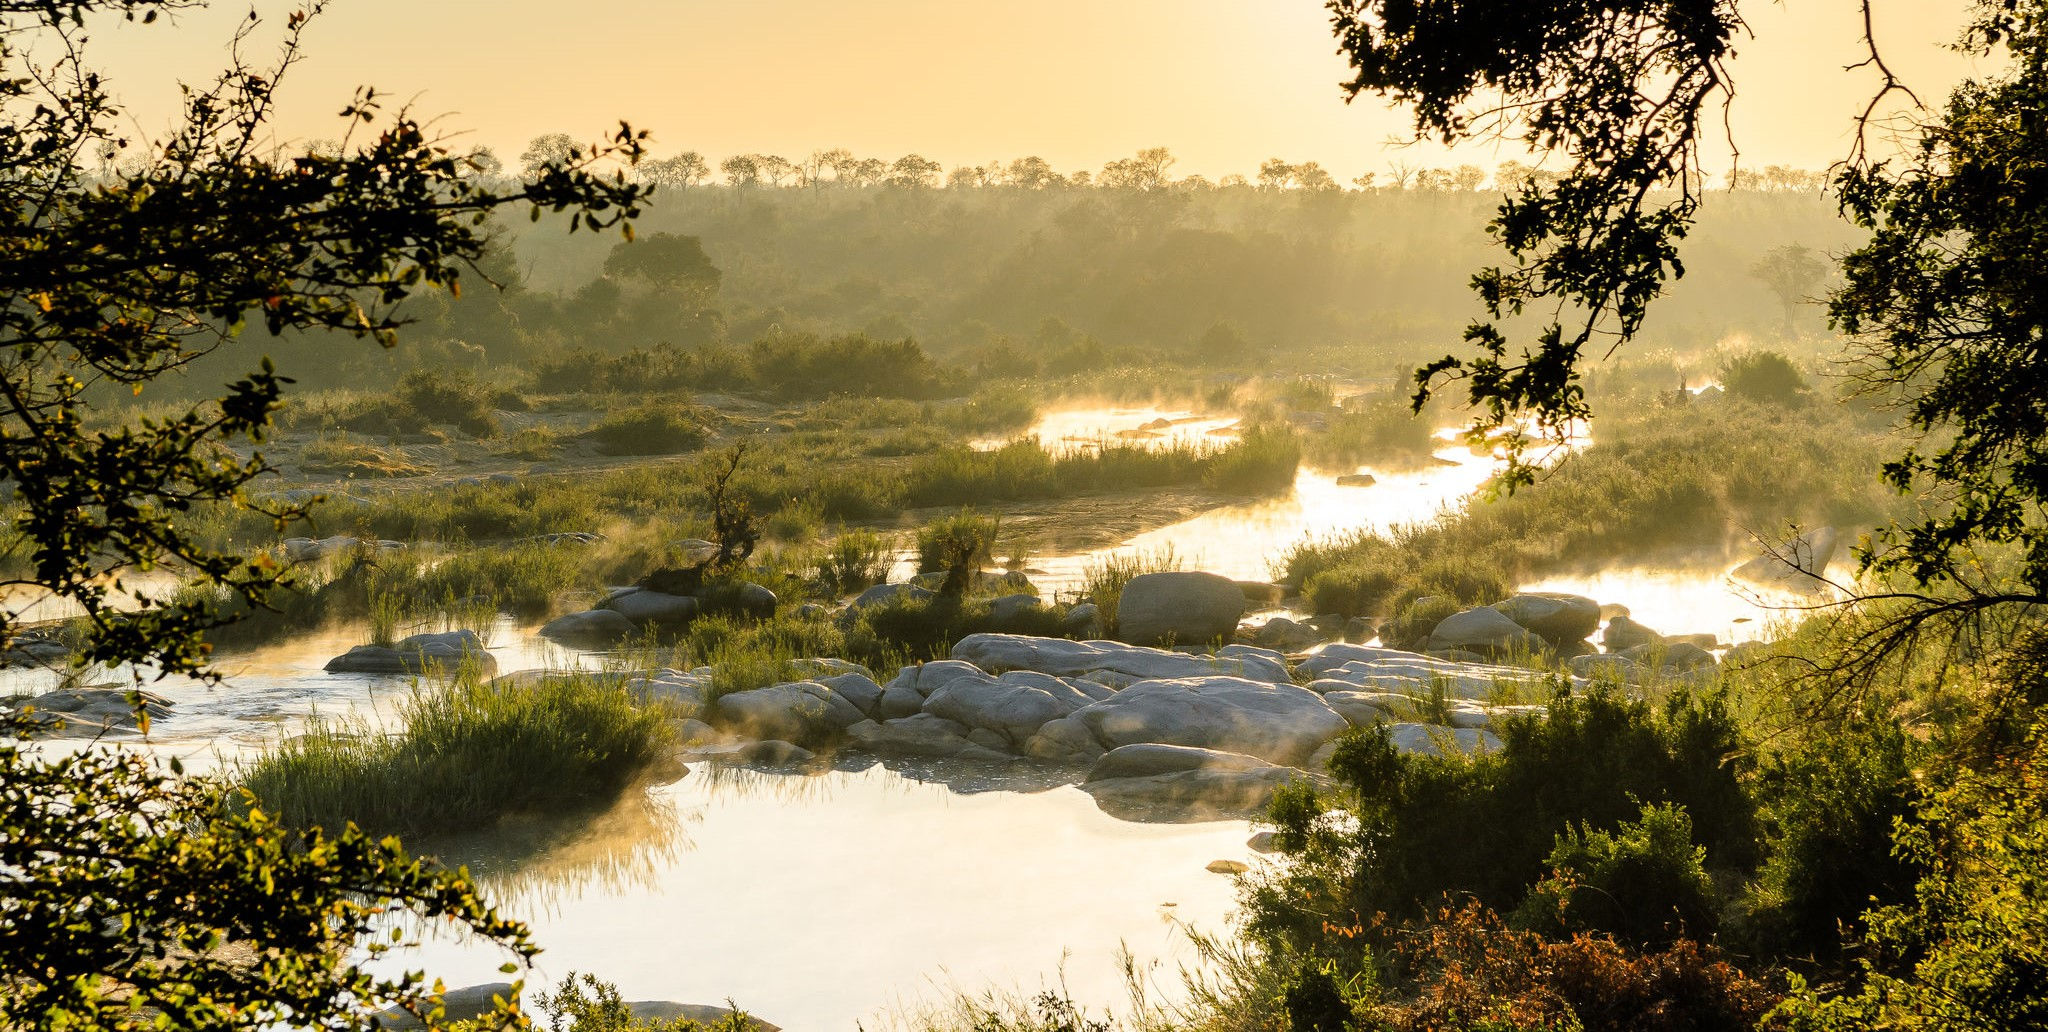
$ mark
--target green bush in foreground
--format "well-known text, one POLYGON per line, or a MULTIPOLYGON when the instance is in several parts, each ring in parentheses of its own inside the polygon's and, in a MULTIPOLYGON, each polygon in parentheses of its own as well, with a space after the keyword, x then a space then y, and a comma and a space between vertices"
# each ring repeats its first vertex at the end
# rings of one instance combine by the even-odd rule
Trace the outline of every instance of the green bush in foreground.
POLYGON ((687 451, 701 445, 708 435, 703 419, 693 410, 651 405, 611 414, 585 432, 603 455, 630 456, 671 454, 687 451))
POLYGON ((361 720, 316 721, 303 736, 288 740, 241 771, 241 783, 261 806, 289 826, 339 829, 352 822, 374 833, 406 835, 454 833, 486 826, 509 813, 582 808, 608 802, 655 763, 668 736, 662 714, 635 706, 621 686, 590 675, 569 675, 530 682, 482 683, 468 676, 441 690, 421 690, 397 707, 403 730, 385 735, 361 720))

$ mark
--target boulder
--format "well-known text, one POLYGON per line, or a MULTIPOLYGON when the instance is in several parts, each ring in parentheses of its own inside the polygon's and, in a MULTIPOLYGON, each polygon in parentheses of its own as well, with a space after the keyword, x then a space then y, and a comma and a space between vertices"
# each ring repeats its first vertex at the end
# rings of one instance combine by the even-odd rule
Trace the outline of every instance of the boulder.
POLYGON ((1574 657, 1566 664, 1576 678, 1604 680, 1627 684, 1640 683, 1646 671, 1642 665, 1623 655, 1615 654, 1591 654, 1574 657))
POLYGON ((1601 640, 1608 653, 1620 653, 1639 646, 1661 644, 1665 641, 1662 635, 1635 621, 1625 613, 1610 618, 1601 640))
POLYGON ((497 667, 494 657, 485 649, 475 631, 465 630, 414 635, 401 640, 392 646, 361 645, 329 661, 324 668, 329 672, 352 673, 421 674, 433 671, 448 672, 470 665, 485 676, 495 674, 497 667))
POLYGON ((1529 631, 1556 645, 1587 639, 1598 629, 1600 622, 1600 606, 1597 601, 1583 596, 1557 593, 1521 593, 1490 607, 1529 631))
POLYGON ((1296 651, 1310 647, 1322 640, 1321 634, 1313 627, 1286 617, 1275 617, 1252 631, 1252 641, 1257 645, 1286 652, 1296 651))
POLYGON ((1046 723, 1066 716, 1094 702, 1087 694, 1053 676, 1029 671, 1014 671, 995 677, 977 671, 978 676, 951 677, 926 696, 923 712, 999 735, 1012 748, 1020 746, 1046 723))
POLYGON ((1705 649, 1715 649, 1721 647, 1717 635, 1710 633, 1691 633, 1691 634, 1666 635, 1666 641, 1675 644, 1682 643, 1705 649))
POLYGON ((847 740, 852 746, 877 755, 976 760, 988 762, 1007 762, 1014 758, 975 744, 968 740, 966 726, 928 714, 918 714, 910 717, 879 722, 863 721, 846 729, 847 740))
POLYGON ((792 682, 720 696, 714 709, 723 722, 757 739, 780 739, 800 743, 815 742, 867 719, 857 707, 817 682, 792 682))
POLYGON ((998 596, 989 601, 989 618, 992 625, 999 628, 1016 628, 1023 621, 1042 609, 1042 602, 1036 595, 1024 594, 998 596))
POLYGON ((600 608, 619 613, 639 627, 673 631, 685 629, 700 613, 701 603, 697 598, 649 590, 634 590, 613 596, 601 604, 600 608))
POLYGON ((1703 668, 1713 668, 1719 664, 1712 653, 1696 645, 1678 641, 1668 641, 1660 643, 1636 646, 1622 651, 1619 656, 1643 665, 1668 670, 1674 669, 1681 673, 1703 668))
POLYGON ((814 753, 790 742, 772 739, 745 743, 732 754, 732 758, 738 762, 769 766, 796 766, 810 763, 817 757, 814 753))
POLYGON ((1322 743, 1351 727, 1349 723, 1314 693, 1291 684, 1267 684, 1227 675, 1144 681, 1132 685, 1112 696, 1073 713, 1103 745, 1111 747, 1147 743, 1189 746, 1257 756, 1275 763, 1299 765, 1322 743))
POLYGON ((1354 727, 1364 728, 1392 722, 1400 718, 1411 718, 1420 708, 1409 698, 1389 693, 1367 692, 1345 690, 1325 692, 1322 697, 1327 704, 1354 727), (1386 702, 1382 700, 1400 700, 1407 705, 1386 702))
POLYGON ((830 676, 821 676, 814 679, 851 703, 864 714, 874 718, 879 712, 883 688, 864 672, 849 672, 830 676))
POLYGON ((567 614, 550 621, 542 626, 539 633, 543 636, 568 645, 586 647, 608 647, 635 636, 640 628, 630 619, 621 613, 610 609, 595 609, 587 611, 567 614))
POLYGON ((1121 639, 1140 644, 1162 643, 1197 644, 1230 638, 1247 606, 1245 594, 1235 582, 1214 574, 1184 571, 1167 571, 1139 575, 1124 585, 1117 607, 1117 623, 1121 639))
POLYGON ((1338 487, 1367 487, 1376 484, 1376 479, 1372 474, 1360 473, 1339 475, 1335 482, 1338 487))
POLYGON ((1105 753, 1105 749, 1084 723, 1069 716, 1043 724, 1037 733, 1023 744, 1022 751, 1024 755, 1048 763, 1072 765, 1092 764, 1105 753))
POLYGON ((733 604, 738 611, 754 620, 773 618, 779 603, 778 597, 771 589, 756 583, 747 582, 739 585, 733 595, 733 604))
POLYGON ((1092 603, 1080 603, 1070 608, 1063 619, 1063 629, 1068 636, 1083 639, 1099 638, 1103 631, 1099 607, 1092 603))
POLYGON ((1077 677, 1108 672, 1139 680, 1224 673, 1281 684, 1290 680, 1284 658, 1273 652, 1239 645, 1226 646, 1210 657, 1104 641, 1075 642, 1070 640, 1002 634, 974 634, 961 639, 951 651, 951 657, 991 671, 1031 670, 1063 677, 1077 677))
POLYGON ((1489 731, 1475 728, 1453 728, 1415 723, 1399 723, 1390 726, 1389 733, 1392 744, 1399 753, 1410 755, 1439 756, 1497 751, 1501 746, 1500 740, 1489 731))
POLYGON ((1544 644, 1542 640, 1498 610, 1488 607, 1480 607, 1453 614, 1438 623, 1424 644, 1427 651, 1466 651, 1482 657, 1533 653, 1540 650, 1544 644))
POLYGON ((169 717, 173 703, 169 699, 151 692, 120 685, 99 685, 88 687, 61 688, 38 695, 0 703, 0 707, 41 726, 40 735, 63 738, 94 737, 102 734, 140 731, 140 716, 145 715, 153 723, 169 717))
POLYGON ((709 668, 687 672, 664 667, 641 676, 626 679, 623 684, 630 696, 642 704, 659 706, 678 718, 689 719, 697 717, 703 709, 703 695, 710 689, 711 675, 709 668))

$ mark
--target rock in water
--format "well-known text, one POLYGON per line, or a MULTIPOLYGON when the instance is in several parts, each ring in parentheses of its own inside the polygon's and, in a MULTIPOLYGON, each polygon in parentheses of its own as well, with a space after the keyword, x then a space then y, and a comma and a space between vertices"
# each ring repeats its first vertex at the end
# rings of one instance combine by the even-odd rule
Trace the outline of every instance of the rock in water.
POLYGON ((1120 638, 1137 644, 1201 644, 1231 637, 1246 608, 1248 600, 1236 582, 1212 573, 1171 571, 1139 575, 1125 585, 1116 608, 1120 638))
POLYGON ((695 619, 701 608, 699 600, 688 595, 675 595, 653 590, 637 590, 614 596, 603 603, 601 608, 617 612, 639 626, 671 631, 682 631, 695 619))
POLYGON ((329 661, 324 668, 329 672, 422 674, 432 671, 449 672, 469 664, 485 675, 495 674, 497 667, 494 657, 485 650, 476 632, 465 630, 414 635, 399 641, 393 646, 361 645, 329 661))
POLYGON ((1663 644, 1665 640, 1661 634, 1635 621, 1627 615, 1618 615, 1609 620, 1602 639, 1604 646, 1609 653, 1620 653, 1639 646, 1663 644))
POLYGON ((597 609, 560 616, 542 626, 539 633, 543 636, 569 645, 583 647, 606 647, 633 637, 638 631, 638 626, 622 613, 609 609, 597 609))

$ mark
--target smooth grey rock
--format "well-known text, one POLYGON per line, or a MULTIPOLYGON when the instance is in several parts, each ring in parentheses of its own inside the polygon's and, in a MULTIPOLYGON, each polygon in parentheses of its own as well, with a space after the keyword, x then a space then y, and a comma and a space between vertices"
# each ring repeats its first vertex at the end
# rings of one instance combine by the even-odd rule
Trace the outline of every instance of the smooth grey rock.
POLYGON ((18 698, 0 704, 0 711, 9 711, 39 725, 38 737, 87 738, 110 733, 139 732, 141 715, 146 715, 153 724, 170 716, 174 705, 171 700, 155 693, 120 685, 61 688, 30 697, 18 698))
POLYGON ((566 644, 601 647, 610 646, 639 634, 639 628, 633 621, 617 611, 606 609, 594 609, 589 611, 567 614, 550 621, 542 626, 539 633, 543 636, 566 644))
POLYGON ((1598 629, 1600 621, 1600 606, 1597 601, 1583 596, 1560 593, 1543 593, 1530 592, 1515 595, 1490 607, 1506 616, 1520 626, 1554 644, 1561 644, 1586 639, 1598 629))
POLYGON ((1479 607, 1454 614, 1441 621, 1426 640, 1425 647, 1428 651, 1469 651, 1483 657, 1533 653, 1544 647, 1542 640, 1495 608, 1479 607))
POLYGON ((847 741, 855 747, 877 755, 972 759, 991 761, 1009 761, 1011 757, 977 745, 967 739, 968 727, 927 713, 882 722, 864 721, 847 728, 847 741))
POLYGON ((694 718, 702 712, 704 694, 710 687, 711 677, 704 675, 664 668, 639 677, 630 678, 624 681, 625 688, 634 699, 644 704, 657 705, 682 718, 694 718))
POLYGON ((1258 853, 1271 854, 1279 851, 1276 843, 1277 835, 1272 831, 1262 831, 1254 834, 1247 840, 1247 847, 1258 853))
POLYGON ((1661 644, 1665 640, 1662 635, 1623 614, 1610 619, 1603 634, 1602 643, 1608 653, 1621 653, 1638 646, 1661 644))
POLYGON ((830 676, 815 677, 817 682, 832 690, 835 694, 845 699, 867 716, 874 717, 879 711, 884 689, 864 672, 849 672, 830 676))
POLYGON ((1290 680, 1284 659, 1275 652, 1238 645, 1228 646, 1209 657, 1113 642, 1097 641, 1079 642, 1061 639, 1001 634, 974 634, 961 639, 951 651, 951 657, 990 671, 1031 670, 1063 677, 1080 677, 1108 672, 1139 680, 1219 674, 1226 674, 1280 684, 1290 680))
POLYGON ((673 631, 684 629, 699 614, 701 606, 697 598, 648 590, 637 590, 609 598, 599 607, 619 613, 639 626, 673 631))
POLYGON ((1247 606, 1245 594, 1235 582, 1214 574, 1184 571, 1170 571, 1138 575, 1127 583, 1121 592, 1116 613, 1119 637, 1138 644, 1169 642, 1177 644, 1199 644, 1231 637, 1247 606))
POLYGON ((1721 647, 1717 635, 1710 633, 1691 633, 1691 634, 1666 635, 1666 641, 1675 644, 1682 643, 1705 649, 1715 649, 1721 647))
POLYGON ((1283 764, 1299 764, 1322 743, 1351 727, 1316 694, 1291 684, 1267 684, 1224 675, 1138 682, 1105 700, 1080 709, 1073 715, 1087 726, 1097 740, 1110 747, 1143 743, 1162 743, 1243 753, 1283 764))
POLYGON ((999 678, 975 671, 973 676, 950 676, 927 696, 922 711, 974 728, 982 728, 1000 735, 1009 745, 1020 745, 1048 721, 1059 719, 1093 702, 1087 696, 1049 675, 1025 671, 1006 673, 999 678))
POLYGON ((422 674, 434 671, 452 671, 468 665, 487 676, 496 673, 497 665, 494 657, 485 649, 475 631, 465 630, 414 635, 398 641, 394 646, 361 645, 329 661, 324 668, 329 672, 358 673, 422 674))
POLYGON ((1036 595, 1016 594, 997 597, 989 601, 989 618, 995 627, 1015 627, 1026 617, 1041 610, 1042 602, 1036 595))
POLYGON ((1444 756, 1446 745, 1455 753, 1491 752, 1501 749, 1500 740, 1489 731, 1475 728, 1455 728, 1415 723, 1397 723, 1389 727, 1389 735, 1395 749, 1405 755, 1444 756))
POLYGON ((1099 608, 1093 603, 1080 603, 1070 608, 1063 620, 1063 630, 1071 637, 1086 639, 1100 638, 1103 630, 1099 608))
POLYGON ((1568 661, 1567 667, 1576 678, 1596 679, 1628 684, 1639 683, 1646 672, 1642 665, 1622 655, 1614 654, 1591 654, 1574 657, 1568 661))
POLYGON ((1260 646, 1288 652, 1309 648, 1323 639, 1315 628, 1286 617, 1276 617, 1253 629, 1251 636, 1254 643, 1260 646))
POLYGON ((1323 701, 1355 727, 1369 727, 1393 721, 1398 717, 1392 705, 1381 700, 1400 699, 1409 703, 1409 712, 1400 716, 1411 716, 1416 707, 1412 701, 1390 693, 1364 692, 1344 690, 1327 692, 1322 695, 1323 701))
POLYGON ((740 584, 734 596, 734 603, 742 613, 755 619, 767 619, 774 616, 780 600, 773 591, 762 585, 749 582, 740 584))
POLYGON ((900 583, 874 585, 864 590, 849 603, 847 612, 855 614, 862 610, 894 601, 900 598, 915 602, 927 601, 937 596, 935 592, 912 584, 900 583))
POLYGON ((853 704, 833 694, 828 687, 812 682, 791 682, 722 696, 717 700, 715 711, 724 722, 756 738, 811 743, 867 719, 853 704))
POLYGON ((1024 743, 1021 751, 1027 756, 1049 763, 1075 765, 1092 763, 1107 751, 1084 723, 1069 716, 1043 724, 1037 733, 1024 743))

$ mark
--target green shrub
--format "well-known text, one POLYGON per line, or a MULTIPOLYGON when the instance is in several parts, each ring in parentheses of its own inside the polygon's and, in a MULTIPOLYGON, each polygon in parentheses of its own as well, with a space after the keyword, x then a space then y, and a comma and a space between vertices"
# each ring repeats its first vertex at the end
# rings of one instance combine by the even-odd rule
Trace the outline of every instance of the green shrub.
POLYGON ((816 563, 816 583, 827 596, 837 597, 856 593, 876 584, 884 583, 896 562, 896 541, 890 536, 867 530, 841 530, 826 547, 816 563))
POLYGON ((1401 577, 1390 569, 1356 563, 1350 563, 1334 569, 1322 571, 1310 577, 1303 590, 1315 613, 1333 613, 1349 617, 1379 615, 1401 585, 1401 577))
POLYGON ((628 456, 674 454, 696 448, 708 438, 708 431, 700 414, 695 409, 651 405, 612 413, 585 432, 603 455, 628 456))
MULTIPOLYGON (((1329 766, 1357 823, 1352 830, 1319 829, 1320 803, 1293 799, 1270 815, 1281 827, 1290 858, 1280 874, 1259 886, 1248 900, 1248 929, 1273 949, 1298 953, 1324 944, 1330 906, 1355 915, 1385 914, 1396 922, 1418 917, 1452 895, 1504 912, 1520 904, 1543 875, 1558 838, 1573 829, 1609 829, 1639 817, 1644 804, 1675 804, 1691 815, 1700 842, 1718 870, 1746 874, 1758 863, 1756 807, 1744 785, 1743 741, 1735 721, 1719 698, 1676 694, 1658 709, 1598 687, 1582 695, 1559 694, 1546 719, 1517 718, 1495 725, 1504 745, 1498 752, 1446 757, 1401 755, 1383 730, 1355 734, 1342 742, 1329 766)), ((1376 944, 1364 934, 1350 948, 1365 952, 1376 944)))
POLYGON ((1306 436, 1304 448, 1308 458, 1320 467, 1338 469, 1369 463, 1380 470, 1410 468, 1427 464, 1439 446, 1431 421, 1414 412, 1404 399, 1388 397, 1369 400, 1329 419, 1326 429, 1306 436))
POLYGON ((568 973, 554 991, 537 995, 534 1003, 549 1017, 548 1032, 751 1032, 758 1027, 745 1012, 736 1010, 710 1026, 687 1019, 642 1019, 635 1016, 614 985, 589 974, 580 975, 573 971, 568 973))
POLYGON ((398 705, 402 729, 388 735, 360 719, 313 722, 303 735, 285 741, 239 771, 239 780, 260 806, 292 826, 337 829, 351 822, 376 834, 443 836, 488 826, 507 814, 544 812, 606 805, 658 760, 669 733, 660 712, 636 707, 618 683, 589 675, 567 674, 525 683, 487 683, 469 675, 440 690, 421 690, 398 705))
POLYGON ((1713 892, 1702 863, 1706 852, 1693 843, 1691 819, 1681 807, 1668 803, 1642 806, 1638 820, 1622 823, 1611 832, 1578 825, 1559 835, 1547 862, 1552 875, 1536 885, 1514 914, 1516 924, 1555 937, 1582 930, 1605 932, 1633 945, 1663 948, 1684 937, 1707 942, 1715 934, 1717 917, 1713 892))
POLYGON ((1803 400, 1808 386, 1797 366, 1783 354, 1767 350, 1754 350, 1731 357, 1721 366, 1720 379, 1729 396, 1766 404, 1791 405, 1803 400))
POLYGON ((476 437, 495 436, 499 431, 499 425, 493 411, 497 394, 466 373, 447 373, 421 367, 405 374, 397 384, 397 402, 426 422, 452 425, 476 437))
POLYGON ((1854 942, 1865 910, 1908 901, 1922 871, 1890 848, 1895 824, 1911 817, 1922 797, 1913 769, 1921 751, 1889 714, 1878 714, 1814 728, 1792 750, 1768 758, 1757 779, 1769 855, 1746 902, 1746 927, 1741 931, 1751 949, 1765 955, 1810 957, 1828 964, 1839 960, 1846 941, 1854 942))
POLYGON ((1177 571, 1185 567, 1170 545, 1155 552, 1113 553, 1088 562, 1084 568, 1082 597, 1098 607, 1104 637, 1114 638, 1117 630, 1115 617, 1123 588, 1134 578, 1147 573, 1177 571))
POLYGON ((1286 492, 1292 488, 1301 459, 1301 444, 1293 431, 1282 428, 1253 427, 1244 431, 1238 441, 1211 456, 1202 481, 1213 489, 1232 493, 1258 495, 1286 492))
POLYGON ((945 658, 954 644, 970 634, 993 632, 1013 633, 1042 637, 1063 637, 1064 611, 1054 606, 1028 608, 1000 622, 993 617, 987 598, 965 598, 943 594, 921 600, 901 595, 864 609, 847 643, 849 658, 878 669, 900 661, 921 661, 945 658))
POLYGON ((947 578, 940 593, 958 596, 970 588, 973 575, 984 566, 993 563, 996 540, 1000 525, 996 518, 976 515, 972 510, 963 510, 958 514, 935 521, 917 532, 918 573, 946 572, 947 578))

